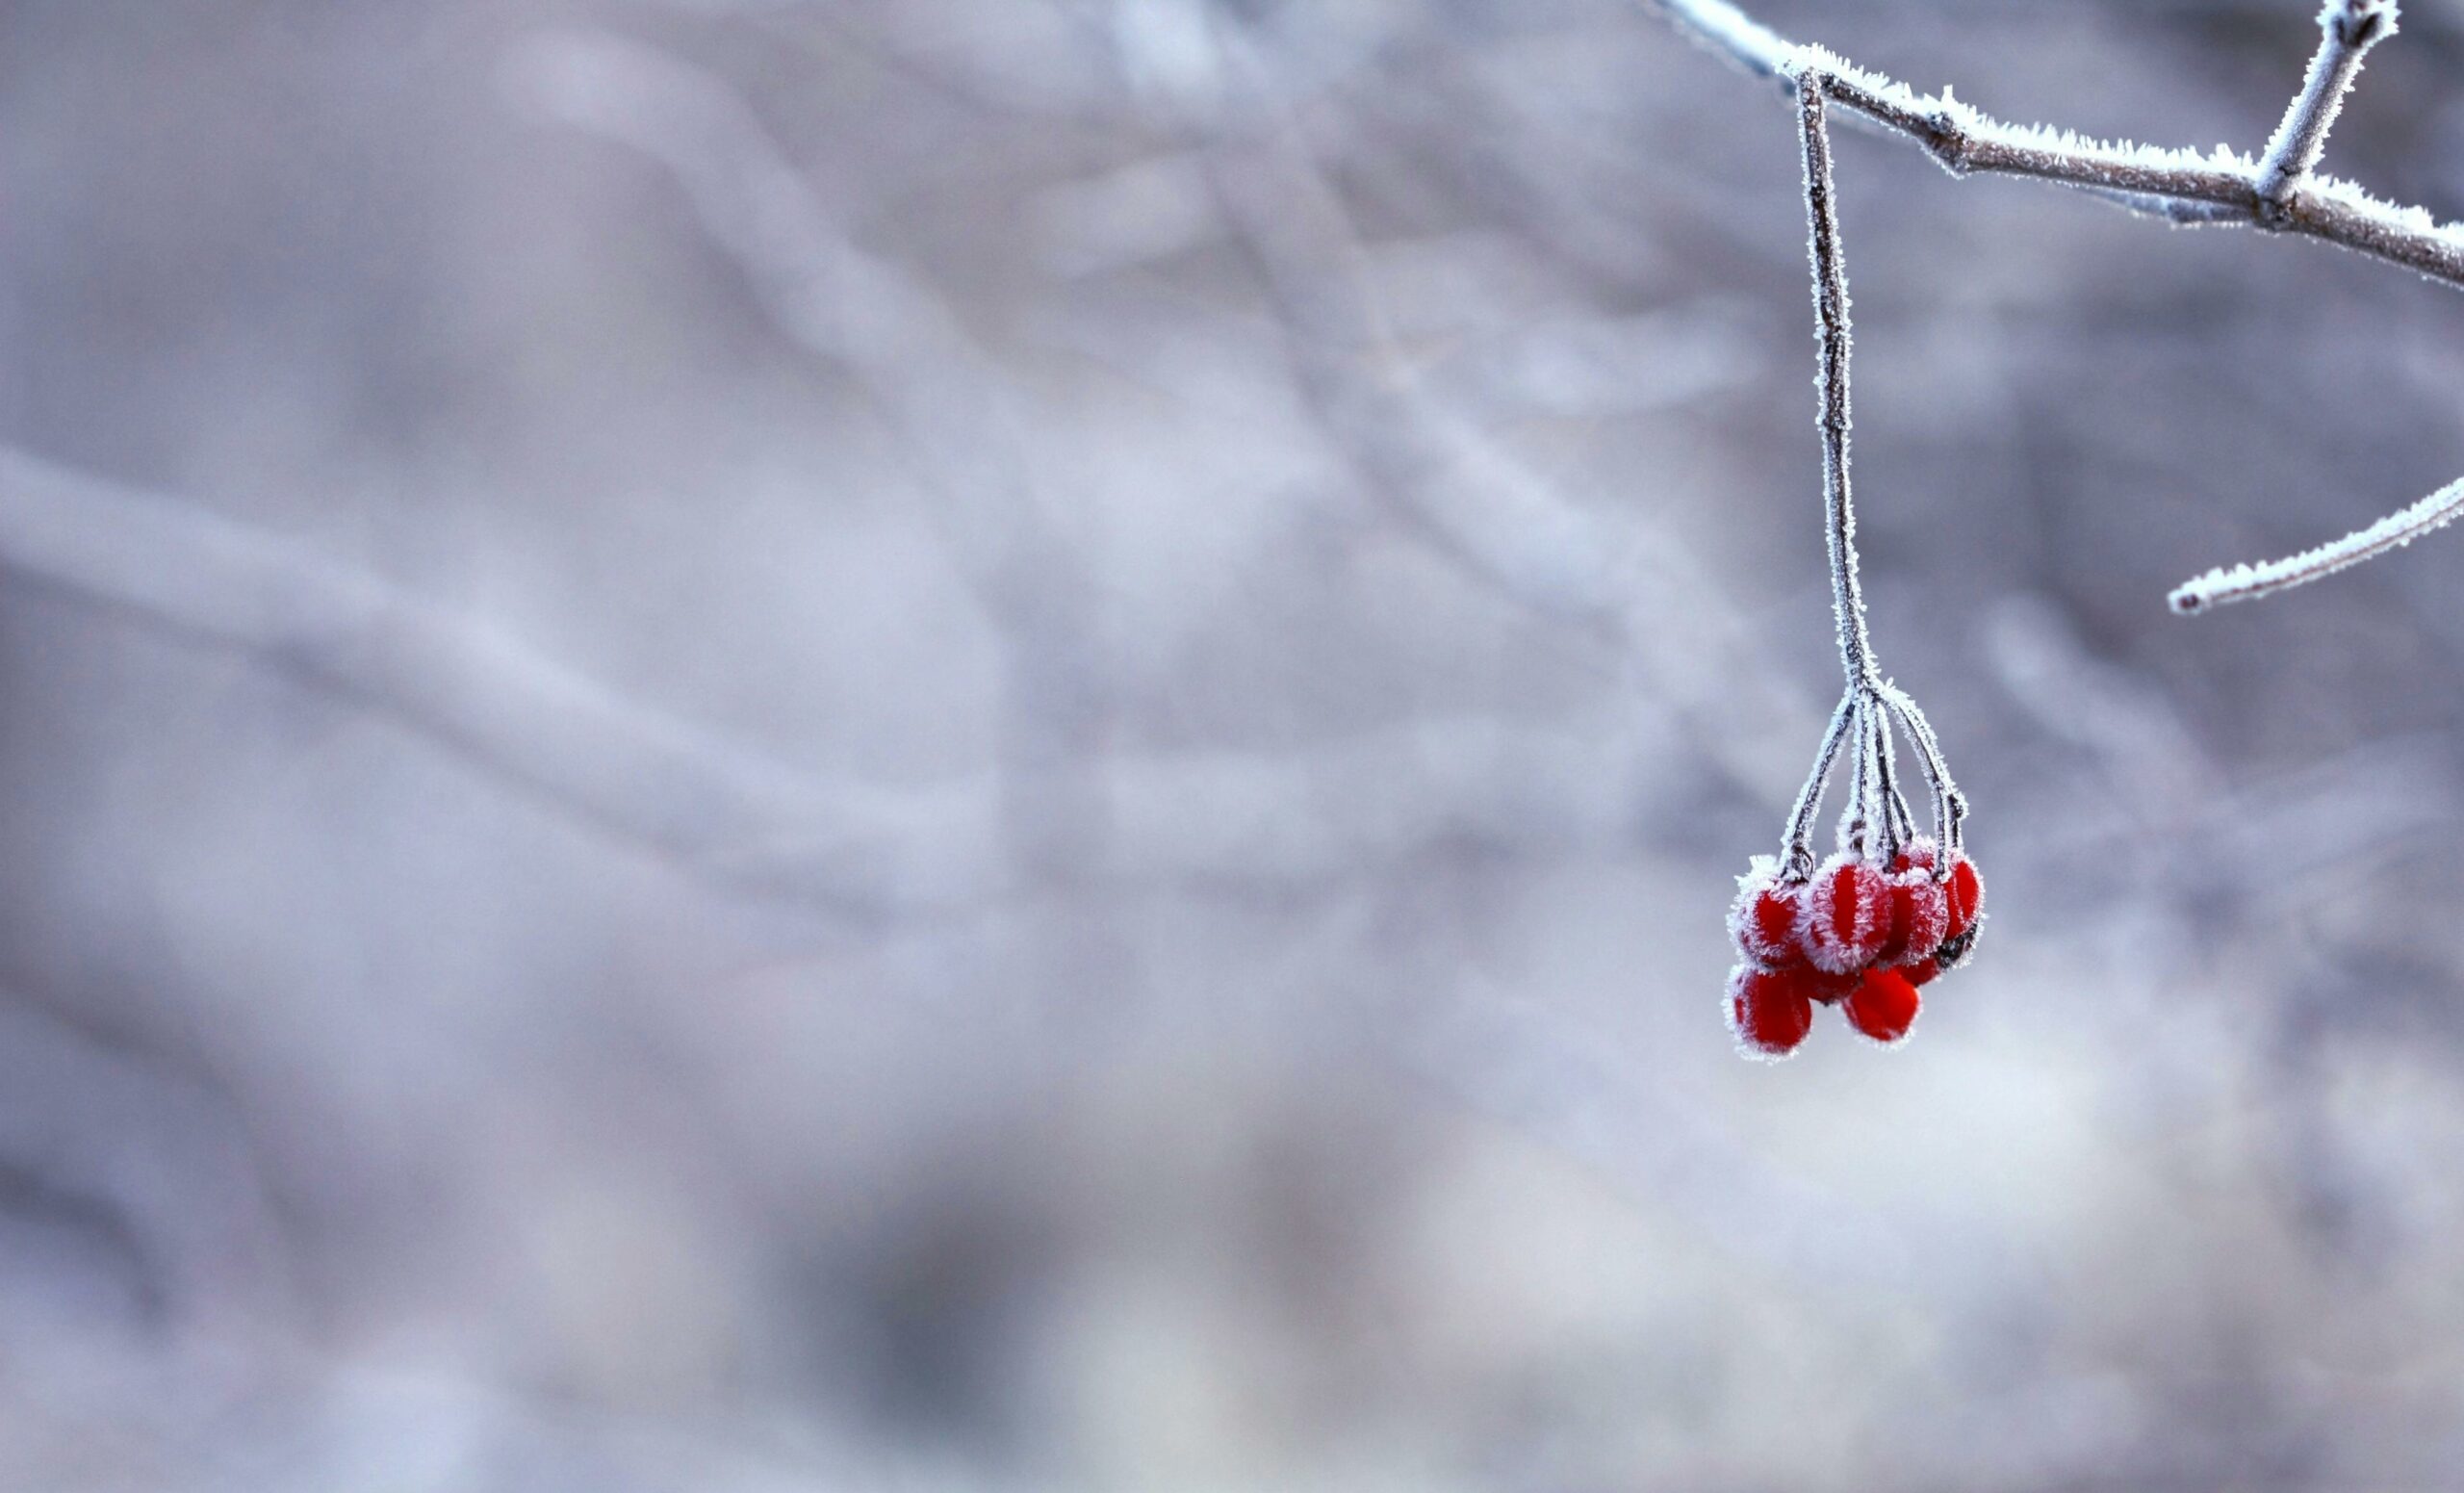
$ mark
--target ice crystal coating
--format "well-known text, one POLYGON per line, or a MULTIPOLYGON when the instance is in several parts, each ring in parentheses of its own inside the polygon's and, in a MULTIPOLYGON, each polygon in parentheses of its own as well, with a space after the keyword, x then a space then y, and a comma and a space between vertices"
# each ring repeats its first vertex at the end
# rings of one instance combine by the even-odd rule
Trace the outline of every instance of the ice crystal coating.
POLYGON ((1973 861, 1963 852, 1955 857, 1949 878, 1944 884, 1947 896, 1948 917, 1943 936, 1945 942, 1960 940, 1972 934, 1980 914, 1984 891, 1980 874, 1973 861))
POLYGON ((2323 578, 2410 543, 2464 515, 2464 480, 2459 480, 2347 536, 2284 558, 2257 565, 2245 563, 2210 571, 2177 587, 2168 599, 2176 613, 2191 614, 2231 603, 2260 598, 2323 578))
POLYGON ((1909 864, 1888 874, 1889 915, 1888 932, 1874 963, 1887 967, 1928 959, 1948 933, 1949 900, 1945 885, 1934 879, 1930 857, 1925 864, 1909 864))
POLYGON ((1873 963, 1890 934, 1891 889, 1883 867, 1845 851, 1826 860, 1806 890, 1798 932, 1807 955, 1816 967, 1838 974, 1859 971, 1873 963))
POLYGON ((1807 958, 1797 937, 1803 884, 1784 881, 1777 859, 1765 856, 1754 858, 1747 874, 1739 878, 1740 892, 1728 916, 1732 940, 1740 955, 1770 968, 1804 964, 1807 958))

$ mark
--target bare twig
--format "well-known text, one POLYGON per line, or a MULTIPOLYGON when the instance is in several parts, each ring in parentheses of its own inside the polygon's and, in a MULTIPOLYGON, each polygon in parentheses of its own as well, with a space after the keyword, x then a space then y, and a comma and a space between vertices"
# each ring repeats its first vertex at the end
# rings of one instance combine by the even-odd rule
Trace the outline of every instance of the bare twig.
MULTIPOLYGON (((1638 0, 1643 6, 1748 70, 1799 91, 1810 76, 1825 95, 1874 124, 1912 139, 1954 175, 1984 171, 2035 177, 2092 191, 2136 212, 2188 224, 2245 224, 2311 237, 2417 270, 2427 277, 2464 289, 2464 225, 2436 222, 2424 209, 2384 203, 2355 185, 2314 174, 2324 142, 2369 49, 2397 31, 2398 0, 2327 0, 2321 13, 2322 42, 2303 83, 2264 155, 2255 162, 2220 146, 2214 155, 2089 140, 2068 131, 2010 125, 1960 103, 1949 91, 1924 96, 1890 79, 1862 71, 1818 48, 1794 46, 1725 0, 1638 0)), ((2261 596, 2307 582, 2404 544, 2455 517, 2459 500, 2452 486, 2341 541, 2271 564, 2210 573, 2174 590, 2169 601, 2178 613, 2261 596)))

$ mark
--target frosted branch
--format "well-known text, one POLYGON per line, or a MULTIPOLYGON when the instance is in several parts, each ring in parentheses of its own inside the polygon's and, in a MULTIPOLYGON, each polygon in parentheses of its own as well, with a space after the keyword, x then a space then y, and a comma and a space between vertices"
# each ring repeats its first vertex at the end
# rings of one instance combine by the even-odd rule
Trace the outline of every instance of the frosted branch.
MULTIPOLYGON (((2250 224, 2306 236, 2404 266, 2434 279, 2464 288, 2464 226, 2438 223, 2423 209, 2384 203, 2352 184, 2306 174, 2273 198, 2261 193, 2259 161, 2222 147, 2211 153, 2094 140, 2066 129, 2010 124, 1959 102, 1950 90, 1923 95, 1896 81, 1862 69, 1817 48, 1798 48, 1723 0, 1639 0, 1644 6, 1752 73, 1777 79, 1790 90, 1809 60, 1820 69, 1829 97, 1863 119, 1912 141, 1956 176, 1983 172, 2026 176, 2089 190, 2143 214, 2177 223, 2250 224)), ((2391 6, 2377 36, 2393 32, 2391 6)), ((2372 9, 2338 4, 2335 12, 2372 9)))
POLYGON ((2230 603, 2255 599, 2313 581, 2409 543, 2464 514, 2464 480, 2458 480, 2417 502, 2346 537, 2264 565, 2243 564, 2213 570, 2176 588, 2168 599, 2175 613, 2191 614, 2230 603))
MULTIPOLYGON (((2398 0, 2327 0, 2321 13, 2322 40, 2304 82, 2261 159, 2253 162, 2220 145, 2212 154, 2087 140, 2071 131, 2006 124, 1961 103, 1950 93, 1920 95, 1895 80, 1863 71, 1817 47, 1795 47, 1725 0, 1639 0, 1648 9, 1751 72, 1776 79, 1802 96, 1817 93, 1875 124, 1912 139, 1955 175, 1985 171, 2035 177, 2089 190, 2146 216, 2185 224, 2246 224, 2318 238, 2464 288, 2464 225, 2438 222, 2424 209, 2382 202, 2355 185, 2313 174, 2330 130, 2370 49, 2398 29, 2398 0)), ((2457 484, 2340 541, 2265 565, 2213 571, 2174 590, 2172 609, 2184 613, 2266 595, 2323 577, 2403 544, 2451 521, 2464 502, 2464 484, 2457 484)), ((1800 97, 1806 122, 1810 210, 1816 212, 1815 249, 1819 298, 1824 239, 1819 214, 1829 197, 1828 180, 1813 177, 1822 110, 1800 97)), ((1854 599, 1853 554, 1843 588, 1835 557, 1835 594, 1842 594, 1842 652, 1855 658, 1846 607, 1854 599)), ((1845 378, 1839 390, 1837 508, 1845 505, 1845 378)), ((1833 462, 1829 361, 1826 353, 1826 470, 1833 462)), ((1839 337, 1846 333, 1844 281, 1840 289, 1839 337)))
POLYGON ((2294 99, 2261 160, 2257 185, 2258 195, 2270 208, 2282 209, 2294 189, 2316 168, 2334 122, 2371 47, 2396 32, 2398 20, 2396 0, 2326 0, 2321 15, 2322 42, 2310 65, 2302 90, 2294 99))
POLYGON ((1724 0, 1640 0, 1646 9, 1659 13, 1694 39, 1751 72, 1766 77, 1784 78, 1796 46, 1724 0))

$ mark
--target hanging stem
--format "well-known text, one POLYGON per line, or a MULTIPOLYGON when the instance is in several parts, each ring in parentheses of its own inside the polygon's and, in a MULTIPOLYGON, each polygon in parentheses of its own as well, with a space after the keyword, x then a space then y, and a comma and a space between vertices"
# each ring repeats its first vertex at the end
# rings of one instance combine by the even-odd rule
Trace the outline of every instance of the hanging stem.
POLYGON ((1915 824, 1899 784, 1894 731, 1905 731, 1932 792, 1935 831, 1942 845, 1935 874, 1944 877, 1959 843, 1964 802, 1952 784, 1931 728, 1913 703, 1881 676, 1866 625, 1859 571, 1849 463, 1851 323, 1826 121, 1828 73, 1810 63, 1793 73, 1800 109, 1818 348, 1819 425, 1823 438, 1825 520, 1837 641, 1846 686, 1787 821, 1783 856, 1784 875, 1802 881, 1816 865, 1809 837, 1827 784, 1842 754, 1847 754, 1848 799, 1839 815, 1839 838, 1860 856, 1889 862, 1916 836, 1915 824))
POLYGON ((1792 880, 1802 880, 1810 875, 1816 864, 1810 842, 1812 825, 1819 811, 1822 792, 1859 713, 1857 695, 1852 691, 1842 697, 1826 730, 1811 770, 1800 791, 1788 819, 1783 860, 1784 872, 1792 880))
POLYGON ((1884 708, 1899 722, 1917 751, 1921 767, 1933 791, 1936 834, 1940 844, 1937 862, 1937 880, 1947 878, 1951 862, 1962 841, 1962 824, 1966 812, 1966 800, 1954 782, 1932 726, 1911 698, 1894 686, 1886 683, 1877 692, 1884 708))
POLYGON ((1826 523, 1835 621, 1844 673, 1851 690, 1873 688, 1880 678, 1866 626, 1859 578, 1849 464, 1851 324, 1843 257, 1837 221, 1826 117, 1825 74, 1809 65, 1796 76, 1802 128, 1807 206, 1809 215, 1819 356, 1820 425, 1823 437, 1826 523))

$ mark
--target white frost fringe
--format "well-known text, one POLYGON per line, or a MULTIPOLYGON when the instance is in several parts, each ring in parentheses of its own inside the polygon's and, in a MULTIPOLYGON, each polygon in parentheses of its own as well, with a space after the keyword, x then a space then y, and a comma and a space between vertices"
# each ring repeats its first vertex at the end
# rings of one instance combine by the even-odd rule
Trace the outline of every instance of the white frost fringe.
POLYGON ((2173 611, 2183 614, 2200 612, 2220 605, 2259 598, 2309 582, 2407 544, 2455 519, 2464 509, 2464 478, 2346 537, 2287 557, 2255 566, 2246 563, 2212 570, 2173 589, 2168 600, 2173 611))

